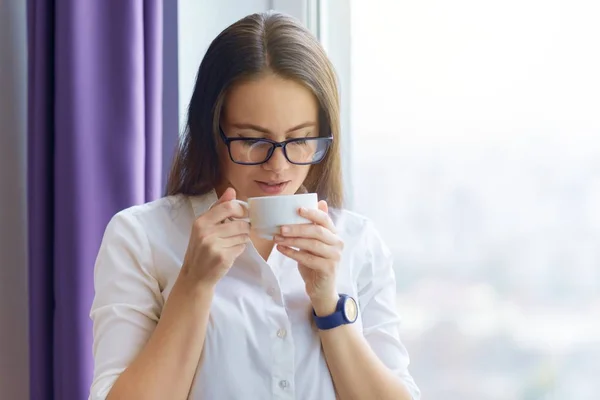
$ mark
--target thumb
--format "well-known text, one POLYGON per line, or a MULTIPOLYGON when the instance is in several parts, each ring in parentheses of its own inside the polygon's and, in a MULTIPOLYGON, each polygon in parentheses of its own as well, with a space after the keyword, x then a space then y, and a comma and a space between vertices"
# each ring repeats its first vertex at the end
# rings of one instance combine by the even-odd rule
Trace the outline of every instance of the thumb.
POLYGON ((236 192, 234 188, 228 187, 223 193, 216 203, 217 204, 218 204, 230 201, 236 199, 236 192))
POLYGON ((328 205, 326 201, 324 200, 322 200, 318 202, 318 209, 326 213, 328 213, 328 205))

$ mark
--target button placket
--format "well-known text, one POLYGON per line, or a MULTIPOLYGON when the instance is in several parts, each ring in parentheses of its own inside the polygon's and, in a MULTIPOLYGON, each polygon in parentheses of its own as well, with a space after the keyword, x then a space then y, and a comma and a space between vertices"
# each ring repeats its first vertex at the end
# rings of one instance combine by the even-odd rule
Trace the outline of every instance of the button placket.
POLYGON ((290 320, 283 295, 284 289, 279 281, 268 280, 263 283, 269 298, 266 304, 266 310, 268 310, 268 323, 272 329, 269 336, 271 340, 271 352, 273 359, 271 366, 271 372, 273 396, 274 399, 292 399, 295 395, 294 385, 295 365, 295 346, 290 328, 290 320))

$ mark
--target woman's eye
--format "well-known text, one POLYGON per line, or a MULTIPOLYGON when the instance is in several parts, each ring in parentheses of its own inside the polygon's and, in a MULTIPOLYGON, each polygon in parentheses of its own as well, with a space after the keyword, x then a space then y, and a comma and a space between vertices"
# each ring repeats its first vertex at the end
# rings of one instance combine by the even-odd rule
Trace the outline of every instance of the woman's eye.
POLYGON ((249 147, 255 145, 260 141, 256 139, 247 139, 242 141, 243 144, 249 147))
POLYGON ((315 137, 305 137, 307 138, 302 138, 294 139, 294 141, 290 144, 302 146, 303 145, 307 145, 311 143, 313 141, 310 139, 315 139, 315 137))

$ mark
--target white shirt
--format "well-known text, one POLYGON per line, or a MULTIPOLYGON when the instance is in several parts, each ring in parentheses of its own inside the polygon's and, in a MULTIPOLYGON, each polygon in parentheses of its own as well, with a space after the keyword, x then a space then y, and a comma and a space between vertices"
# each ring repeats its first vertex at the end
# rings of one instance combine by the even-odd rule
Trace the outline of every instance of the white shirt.
MULTIPOLYGON (((336 398, 332 379, 322 351, 319 336, 311 317, 312 308, 295 262, 274 249, 266 263, 253 246, 249 246, 217 285, 211 307, 201 363, 198 367, 189 398, 194 400, 267 399, 327 400, 336 398)), ((193 221, 210 207, 217 199, 215 191, 199 197, 172 196, 121 211, 108 223, 95 266, 95 296, 90 315, 93 322, 95 367, 90 400, 104 400, 118 376, 134 359, 152 334, 182 265, 193 221)), ((337 292, 351 295, 359 303, 359 316, 353 327, 361 331, 373 350, 386 366, 405 382, 415 399, 420 399, 420 393, 408 371, 409 357, 399 337, 398 328, 399 319, 395 308, 396 288, 391 255, 370 222, 357 214, 342 210, 330 210, 330 214, 345 245, 337 276, 337 292)))

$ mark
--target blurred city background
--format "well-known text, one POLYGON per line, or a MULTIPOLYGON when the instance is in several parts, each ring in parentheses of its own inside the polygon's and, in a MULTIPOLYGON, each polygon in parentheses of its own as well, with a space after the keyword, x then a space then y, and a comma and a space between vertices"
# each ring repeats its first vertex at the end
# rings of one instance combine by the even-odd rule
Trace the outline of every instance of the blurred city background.
POLYGON ((354 203, 356 210, 373 218, 395 256, 403 337, 412 358, 412 371, 426 398, 450 400, 550 400, 558 399, 591 400, 600 399, 600 229, 600 73, 600 4, 595 1, 523 1, 485 2, 465 0, 408 2, 404 1, 352 1, 351 147, 354 203))

